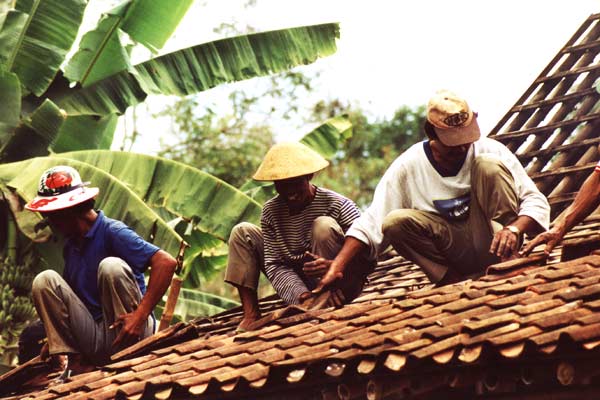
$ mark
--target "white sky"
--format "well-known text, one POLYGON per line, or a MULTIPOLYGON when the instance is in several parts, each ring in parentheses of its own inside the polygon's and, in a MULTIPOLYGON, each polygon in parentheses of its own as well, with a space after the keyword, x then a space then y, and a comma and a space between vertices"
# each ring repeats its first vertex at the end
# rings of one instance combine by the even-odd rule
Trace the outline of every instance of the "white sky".
MULTIPOLYGON (((394 110, 403 105, 416 106, 425 103, 436 90, 446 88, 461 94, 479 114, 479 122, 483 131, 489 131, 530 85, 542 70, 590 14, 600 11, 600 0, 506 0, 500 1, 478 0, 293 0, 257 0, 255 7, 243 8, 241 0, 196 0, 163 52, 219 38, 211 30, 218 24, 235 20, 253 26, 260 31, 327 22, 340 22, 341 30, 337 53, 306 67, 304 71, 321 71, 320 85, 315 99, 307 99, 307 104, 319 98, 337 98, 354 101, 377 117, 390 116, 394 110)), ((204 93, 208 102, 218 99, 224 89, 215 88, 204 93)), ((253 83, 241 83, 242 87, 251 88, 253 83)), ((155 99, 149 103, 156 110, 155 99)))

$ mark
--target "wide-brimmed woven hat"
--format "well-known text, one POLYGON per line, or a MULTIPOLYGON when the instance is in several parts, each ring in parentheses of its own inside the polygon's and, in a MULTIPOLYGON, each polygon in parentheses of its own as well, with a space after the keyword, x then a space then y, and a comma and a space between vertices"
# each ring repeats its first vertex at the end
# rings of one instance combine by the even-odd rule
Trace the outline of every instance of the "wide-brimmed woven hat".
POLYGON ((323 169, 329 165, 328 161, 315 151, 303 144, 298 142, 285 142, 274 145, 267 153, 258 169, 252 178, 259 181, 271 181, 287 179, 297 177, 314 173, 323 169))
POLYGON ((26 209, 39 212, 49 212, 69 208, 95 197, 99 192, 99 188, 90 188, 86 187, 90 182, 82 182, 79 173, 73 168, 69 166, 56 166, 45 171, 40 178, 37 195, 32 201, 25 205, 26 209))
POLYGON ((452 92, 445 90, 440 90, 429 100, 427 108, 427 120, 432 124, 439 139, 445 146, 457 146, 474 142, 480 138, 480 129, 478 125, 476 116, 470 108, 466 101, 452 92))

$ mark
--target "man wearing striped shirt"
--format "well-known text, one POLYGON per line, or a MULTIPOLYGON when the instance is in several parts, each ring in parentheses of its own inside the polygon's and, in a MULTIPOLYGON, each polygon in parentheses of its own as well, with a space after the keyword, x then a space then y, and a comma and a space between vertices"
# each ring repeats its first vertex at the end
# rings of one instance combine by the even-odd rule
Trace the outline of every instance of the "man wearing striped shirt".
MULTIPOLYGON (((273 181, 278 195, 265 203, 261 216, 261 229, 249 223, 242 223, 233 228, 229 242, 229 255, 225 281, 233 285, 238 289, 245 316, 237 329, 241 331, 248 329, 260 316, 256 291, 261 270, 265 273, 280 297, 288 304, 299 304, 311 298, 311 289, 315 288, 321 276, 328 270, 328 266, 315 260, 332 260, 343 246, 345 233, 360 213, 354 202, 333 191, 318 187, 310 183, 314 173, 328 166, 328 162, 317 153, 301 143, 291 142, 274 145, 268 152, 253 178, 260 181, 273 181)), ((360 292, 365 275, 362 271, 358 277, 351 272, 347 275, 349 279, 332 289, 329 305, 339 305, 356 297, 360 292)), ((363 266, 354 270, 361 271, 368 270, 363 266)))

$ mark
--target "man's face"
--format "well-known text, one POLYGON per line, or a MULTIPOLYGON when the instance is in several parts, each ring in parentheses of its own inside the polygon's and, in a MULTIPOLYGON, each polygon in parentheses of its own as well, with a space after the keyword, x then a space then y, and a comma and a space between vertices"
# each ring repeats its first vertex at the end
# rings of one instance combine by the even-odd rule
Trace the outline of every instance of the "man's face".
POLYGON ((430 145, 435 158, 444 168, 453 169, 463 163, 472 143, 469 143, 457 146, 446 146, 438 139, 430 140, 430 145))
POLYGON ((65 210, 58 210, 56 211, 42 213, 42 217, 43 216, 48 219, 49 223, 53 230, 55 230, 67 237, 74 236, 77 234, 75 219, 72 214, 65 210))
POLYGON ((311 188, 308 176, 303 176, 282 180, 274 181, 275 188, 278 193, 286 202, 290 208, 298 208, 306 206, 311 201, 311 188))

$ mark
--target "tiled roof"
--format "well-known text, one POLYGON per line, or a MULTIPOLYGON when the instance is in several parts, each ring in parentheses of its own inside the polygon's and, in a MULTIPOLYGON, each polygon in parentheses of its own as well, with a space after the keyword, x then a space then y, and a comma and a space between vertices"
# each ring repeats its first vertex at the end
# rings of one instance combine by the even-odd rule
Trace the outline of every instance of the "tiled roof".
POLYGON ((506 389, 504 379, 529 390, 580 386, 600 374, 600 370, 579 369, 591 357, 597 360, 600 341, 600 264, 600 256, 594 255, 544 266, 540 256, 493 267, 489 275, 450 286, 408 292, 401 298, 357 302, 341 308, 306 312, 296 307, 285 307, 278 317, 260 330, 237 335, 225 334, 207 335, 193 324, 174 328, 167 334, 172 337, 184 331, 179 342, 104 366, 101 370, 73 377, 72 381, 19 398, 51 399, 56 398, 216 398, 227 394, 251 398, 277 393, 300 393, 309 398, 330 391, 358 391, 363 395, 383 390, 401 390, 405 395, 446 390, 481 394, 502 392, 506 389))

